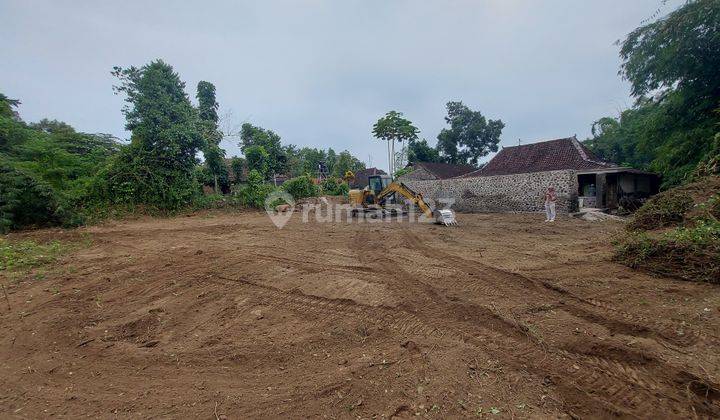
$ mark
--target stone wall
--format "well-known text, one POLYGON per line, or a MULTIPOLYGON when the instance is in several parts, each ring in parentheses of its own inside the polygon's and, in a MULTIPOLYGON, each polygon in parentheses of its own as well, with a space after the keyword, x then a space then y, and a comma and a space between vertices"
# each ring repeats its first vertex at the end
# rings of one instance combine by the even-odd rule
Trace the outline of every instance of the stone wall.
POLYGON ((438 180, 402 181, 410 188, 426 197, 436 201, 442 198, 451 198, 455 200, 452 208, 457 211, 466 212, 531 212, 544 211, 544 195, 548 186, 555 186, 558 195, 557 212, 564 212, 575 211, 577 206, 577 176, 573 170, 561 170, 533 173, 438 180))

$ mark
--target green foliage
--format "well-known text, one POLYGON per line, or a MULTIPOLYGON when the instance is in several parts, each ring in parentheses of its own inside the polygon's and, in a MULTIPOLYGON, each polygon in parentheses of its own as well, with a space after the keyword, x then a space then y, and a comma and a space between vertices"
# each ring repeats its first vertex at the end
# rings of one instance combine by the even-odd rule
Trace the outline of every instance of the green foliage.
POLYGON ((365 169, 365 164, 353 155, 348 151, 342 151, 337 157, 337 159, 331 170, 331 175, 335 177, 342 177, 349 171, 355 173, 361 170, 365 169))
POLYGON ((199 124, 204 142, 203 152, 205 160, 205 166, 209 174, 209 179, 205 181, 205 185, 212 185, 216 193, 229 190, 228 173, 224 160, 225 154, 225 150, 220 147, 220 143, 222 136, 218 128, 218 116, 217 111, 219 107, 215 94, 216 90, 214 84, 204 81, 200 81, 197 86, 197 91, 199 124))
POLYGON ((640 96, 658 90, 691 89, 708 95, 717 94, 720 83, 720 75, 717 71, 720 66, 720 56, 716 47, 720 44, 720 4, 715 0, 690 0, 668 15, 656 21, 644 25, 631 32, 621 44, 622 73, 631 82, 633 95, 640 96))
POLYGON ((720 175, 720 133, 715 135, 712 147, 708 153, 698 165, 693 176, 694 179, 698 179, 704 177, 714 175, 720 175))
POLYGON ((720 3, 714 0, 693 0, 687 2, 665 17, 640 27, 631 32, 621 44, 622 74, 630 82, 637 101, 634 107, 623 112, 618 119, 607 117, 599 120, 594 124, 593 137, 587 145, 603 159, 660 172, 663 176, 663 188, 677 185, 687 180, 699 164, 712 155, 713 143, 720 117, 717 111, 720 107, 720 55, 717 47, 720 43, 720 3))
POLYGON ((442 159, 437 149, 430 147, 426 139, 420 140, 410 140, 408 150, 408 163, 425 162, 442 162, 442 159))
POLYGON ((402 113, 395 111, 389 111, 386 115, 380 118, 373 126, 373 135, 379 139, 389 141, 395 140, 399 141, 412 140, 417 139, 417 135, 419 131, 410 121, 404 118, 402 113))
POLYGON ((216 88, 212 83, 205 81, 200 81, 197 86, 196 98, 198 99, 198 108, 199 118, 203 121, 208 121, 217 125, 219 118, 217 113, 219 106, 216 100, 216 88))
POLYGON ((679 227, 658 236, 654 236, 643 232, 632 232, 615 242, 615 260, 634 268, 638 268, 659 274, 676 277, 687 280, 720 283, 720 256, 720 222, 716 221, 702 220, 689 227, 679 227))
POLYGON ((59 255, 66 251, 69 247, 68 245, 55 241, 45 244, 39 244, 33 241, 10 241, 0 238, 0 271, 8 271, 31 268, 46 264, 55 261, 59 255))
POLYGON ((234 194, 237 201, 242 205, 248 207, 263 208, 265 200, 269 194, 275 190, 275 187, 266 183, 264 177, 256 170, 251 170, 248 174, 247 183, 239 187, 234 194))
POLYGON ((683 221, 686 213, 692 208, 694 203, 692 198, 683 191, 669 190, 657 195, 649 200, 639 209, 635 213, 633 219, 626 227, 630 230, 652 230, 668 226, 676 225, 683 221))
POLYGON ((285 191, 292 195, 294 199, 298 199, 317 196, 320 192, 318 186, 314 184, 312 179, 308 176, 304 175, 299 177, 293 178, 286 181, 282 186, 285 191))
POLYGON ((230 166, 235 179, 236 183, 240 182, 240 180, 244 178, 244 170, 246 163, 245 158, 236 157, 232 157, 230 161, 230 166))
POLYGON ((13 168, 6 163, 0 162, 0 234, 18 228, 33 226, 40 227, 61 224, 63 220, 63 211, 53 190, 50 186, 33 178, 25 173, 13 168))
POLYGON ((673 188, 658 195, 649 201, 637 212, 627 231, 615 241, 615 259, 631 267, 688 280, 720 283, 720 242, 720 177, 708 177, 700 181, 673 188))
POLYGON ((286 172, 287 168, 287 157, 286 152, 281 143, 280 136, 275 133, 271 130, 268 130, 245 123, 241 129, 241 139, 240 146, 247 159, 247 149, 254 147, 262 147, 268 155, 266 175, 269 176, 273 174, 282 174, 286 172))
POLYGON ((498 150, 498 145, 502 131, 505 125, 501 120, 488 120, 478 111, 473 111, 461 102, 448 102, 445 120, 451 126, 442 130, 438 136, 438 143, 437 148, 444 161, 455 164, 468 164, 476 165, 479 158, 498 150))
POLYGON ((18 116, 14 110, 16 108, 20 105, 20 101, 16 99, 9 99, 5 94, 0 93, 0 116, 8 118, 15 118, 18 116))
POLYGON ((5 95, 0 95, 0 108, 6 109, 0 116, 0 231, 34 226, 38 227, 55 225, 74 226, 84 221, 78 211, 85 203, 93 178, 98 171, 120 147, 114 138, 108 135, 79 133, 67 124, 57 121, 44 120, 28 125, 21 121, 13 110, 18 101, 7 102, 5 95))
POLYGON ((338 196, 343 195, 347 195, 349 191, 349 185, 341 179, 334 177, 329 177, 322 182, 321 189, 323 194, 328 195, 333 195, 338 196))
POLYGON ((192 202, 198 193, 197 182, 194 176, 196 161, 195 156, 204 143, 196 110, 192 106, 184 90, 184 84, 170 66, 158 59, 139 69, 134 67, 126 69, 115 67, 113 73, 120 81, 120 85, 115 87, 117 92, 125 93, 128 104, 123 110, 127 120, 126 128, 132 131, 131 144, 125 147, 100 174, 96 190, 100 197, 112 203, 137 205, 142 204, 166 210, 177 209, 192 202))
POLYGON ((271 158, 263 146, 255 145, 245 149, 244 153, 248 168, 251 171, 255 171, 262 176, 263 179, 267 179, 269 175, 271 164, 270 162, 271 158))

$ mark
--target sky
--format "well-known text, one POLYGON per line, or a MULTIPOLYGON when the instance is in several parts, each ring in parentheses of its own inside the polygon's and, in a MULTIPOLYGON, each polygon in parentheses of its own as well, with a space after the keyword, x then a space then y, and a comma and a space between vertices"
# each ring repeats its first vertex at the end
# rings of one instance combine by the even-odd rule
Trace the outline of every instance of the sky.
MULTIPOLYGON (((421 130, 420 136, 433 145, 444 123, 447 101, 461 101, 491 119, 501 119, 505 124, 500 145, 508 146, 576 135, 580 140, 589 137, 592 122, 603 116, 614 116, 632 105, 628 84, 618 74, 620 63, 616 42, 658 11, 665 15, 681 2, 654 0, 478 0, 472 1, 450 0, 425 1, 397 0, 131 1, 0 0, 0 92, 23 102, 18 111, 25 122, 47 118, 65 121, 80 131, 109 133, 127 140, 131 135, 124 130, 123 97, 112 94, 112 66, 140 66, 159 58, 172 65, 186 83, 186 92, 195 101, 195 85, 203 79, 216 85, 223 129, 236 129, 245 121, 277 132, 285 144, 350 151, 368 165, 387 169, 386 144, 371 137, 372 124, 388 110, 399 110, 421 130)), ((222 144, 230 156, 240 154, 237 138, 227 137, 222 144)))

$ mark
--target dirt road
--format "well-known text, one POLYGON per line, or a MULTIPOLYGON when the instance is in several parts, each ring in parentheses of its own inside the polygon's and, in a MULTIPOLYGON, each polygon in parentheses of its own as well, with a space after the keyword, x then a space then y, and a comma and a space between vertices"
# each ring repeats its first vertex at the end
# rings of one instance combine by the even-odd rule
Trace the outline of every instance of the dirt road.
MULTIPOLYGON (((651 277, 610 262, 610 237, 622 227, 614 222, 595 223, 563 218, 554 224, 540 224, 541 215, 459 215, 459 228, 399 223, 370 224, 304 223, 295 216, 282 231, 275 228, 264 213, 213 213, 186 217, 119 222, 79 230, 88 234, 93 244, 62 258, 39 280, 31 275, 8 288, 10 309, 0 305, 0 414, 25 418, 55 416, 208 418, 289 417, 434 417, 481 416, 490 418, 603 417, 720 417, 720 321, 720 287, 651 277)), ((53 230, 24 234, 40 240, 76 238, 79 233, 53 230)))

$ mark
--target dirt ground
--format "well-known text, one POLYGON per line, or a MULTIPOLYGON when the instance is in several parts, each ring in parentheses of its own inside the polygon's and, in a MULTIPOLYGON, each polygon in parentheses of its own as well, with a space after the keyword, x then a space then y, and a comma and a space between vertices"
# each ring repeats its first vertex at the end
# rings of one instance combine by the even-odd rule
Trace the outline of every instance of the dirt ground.
POLYGON ((69 231, 47 230, 11 236, 72 241, 88 236, 92 243, 69 254, 44 270, 42 278, 31 274, 19 281, 0 277, 7 286, 8 302, 0 299, 0 416, 26 418, 53 416, 200 418, 407 417, 418 415, 437 418, 480 416, 489 418, 608 417, 703 418, 720 416, 720 321, 720 287, 653 277, 611 262, 611 236, 623 227, 619 222, 589 222, 562 217, 554 224, 541 223, 541 215, 458 215, 460 227, 399 223, 303 223, 298 215, 279 231, 264 213, 231 213, 217 212, 170 219, 140 219, 69 231))

